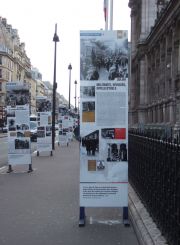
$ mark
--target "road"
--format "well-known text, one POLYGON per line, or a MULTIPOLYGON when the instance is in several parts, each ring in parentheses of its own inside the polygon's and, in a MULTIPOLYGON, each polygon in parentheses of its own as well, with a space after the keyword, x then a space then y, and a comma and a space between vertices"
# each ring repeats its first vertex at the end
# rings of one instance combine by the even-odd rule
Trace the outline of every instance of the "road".
POLYGON ((0 167, 7 164, 7 159, 8 145, 7 137, 6 137, 1 138, 0 136, 0 167))

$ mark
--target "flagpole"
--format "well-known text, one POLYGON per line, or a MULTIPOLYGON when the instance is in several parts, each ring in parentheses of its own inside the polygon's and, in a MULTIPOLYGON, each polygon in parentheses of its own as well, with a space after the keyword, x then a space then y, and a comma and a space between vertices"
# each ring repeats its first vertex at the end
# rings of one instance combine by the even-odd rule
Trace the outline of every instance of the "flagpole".
POLYGON ((105 30, 108 30, 109 14, 109 0, 106 0, 106 19, 105 26, 105 30))
POLYGON ((113 0, 110 0, 110 30, 113 30, 113 0))
POLYGON ((104 0, 104 11, 105 25, 105 30, 108 30, 108 26, 109 16, 108 17, 109 13, 109 0, 104 0))

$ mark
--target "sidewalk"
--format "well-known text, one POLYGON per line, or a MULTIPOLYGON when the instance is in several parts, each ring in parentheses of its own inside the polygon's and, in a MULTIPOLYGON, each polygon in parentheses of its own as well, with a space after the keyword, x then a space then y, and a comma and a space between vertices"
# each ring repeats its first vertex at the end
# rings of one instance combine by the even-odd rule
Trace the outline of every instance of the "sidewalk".
POLYGON ((14 173, 6 174, 6 168, 0 172, 0 201, 1 205, 0 214, 0 244, 3 245, 77 245, 137 245, 139 244, 132 225, 126 228, 122 223, 122 212, 121 208, 86 208, 86 226, 79 228, 78 224, 79 212, 79 143, 74 141, 67 147, 56 147, 52 157, 48 154, 38 157, 34 154, 32 161, 34 172, 27 174, 28 166, 18 166, 14 167, 14 173))

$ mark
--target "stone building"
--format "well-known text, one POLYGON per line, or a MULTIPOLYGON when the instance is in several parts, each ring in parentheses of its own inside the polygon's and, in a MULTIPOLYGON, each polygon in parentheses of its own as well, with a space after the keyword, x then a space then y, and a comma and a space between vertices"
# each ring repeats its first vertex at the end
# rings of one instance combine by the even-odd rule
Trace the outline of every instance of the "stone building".
POLYGON ((11 25, 8 25, 6 19, 0 17, 0 106, 5 106, 5 101, 6 89, 5 91, 7 81, 12 81, 13 77, 14 66, 13 63, 13 53, 14 51, 13 38, 12 38, 16 33, 14 29, 12 29, 11 25))
POLYGON ((37 81, 31 77, 30 82, 29 80, 30 86, 30 92, 31 98, 30 102, 31 100, 30 110, 30 114, 36 114, 36 97, 37 85, 37 81))
POLYGON ((148 128, 154 129, 164 133, 171 132, 180 134, 180 0, 129 0, 129 6, 131 9, 131 70, 130 87, 129 110, 129 128, 139 127, 143 129, 148 128))
POLYGON ((32 80, 33 78, 36 82, 36 96, 45 96, 45 86, 43 81, 42 80, 42 75, 36 67, 32 67, 31 72, 32 80))
MULTIPOLYGON (((25 49, 25 44, 20 42, 20 39, 17 30, 12 28, 12 26, 8 24, 6 18, 1 18, 0 16, 0 107, 3 108, 7 105, 5 104, 6 92, 6 83, 9 81, 13 82, 12 81, 16 82, 18 81, 30 84, 31 90, 30 88, 31 96, 31 109, 32 111, 34 107, 34 103, 33 98, 37 97, 35 96, 37 95, 33 93, 37 90, 33 88, 36 86, 36 82, 33 78, 32 80, 31 69, 31 63, 29 58, 27 57, 25 49)), ((1 112, 0 110, 0 118, 2 117, 1 112)))
MULTIPOLYGON (((66 99, 65 98, 62 94, 61 96, 60 93, 56 91, 56 110, 58 113, 58 109, 60 105, 66 105, 68 108, 68 100, 66 99)), ((51 82, 47 81, 44 81, 45 89, 45 97, 46 95, 48 99, 49 98, 52 102, 53 100, 53 84, 52 86, 51 82)))

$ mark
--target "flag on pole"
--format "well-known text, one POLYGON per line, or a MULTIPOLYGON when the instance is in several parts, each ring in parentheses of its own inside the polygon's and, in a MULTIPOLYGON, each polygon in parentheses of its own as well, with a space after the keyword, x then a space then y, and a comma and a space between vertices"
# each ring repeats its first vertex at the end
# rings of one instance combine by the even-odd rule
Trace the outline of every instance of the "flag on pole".
POLYGON ((108 1, 106 0, 104 0, 104 15, 105 21, 106 23, 108 9, 108 1))

